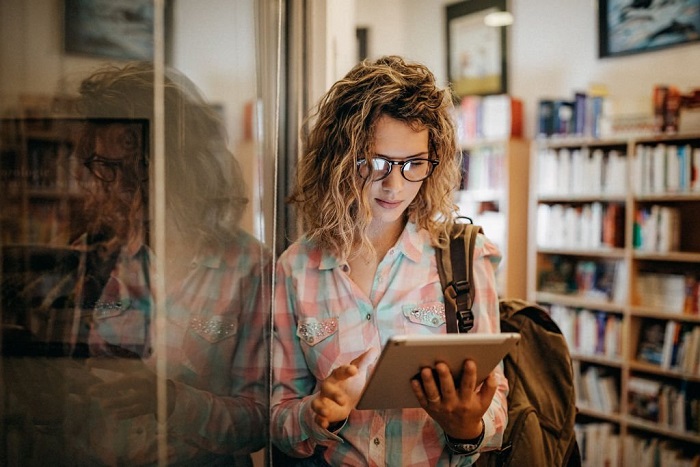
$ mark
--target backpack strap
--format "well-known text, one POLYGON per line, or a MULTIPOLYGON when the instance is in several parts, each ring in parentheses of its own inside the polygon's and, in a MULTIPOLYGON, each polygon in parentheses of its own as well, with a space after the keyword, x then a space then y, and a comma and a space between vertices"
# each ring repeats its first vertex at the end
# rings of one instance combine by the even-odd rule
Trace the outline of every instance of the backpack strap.
POLYGON ((475 288, 472 263, 477 234, 482 231, 482 227, 471 224, 463 224, 455 223, 450 236, 450 240, 447 247, 443 249, 437 248, 436 252, 438 269, 445 299, 445 310, 447 329, 448 333, 463 332, 468 332, 472 329, 474 322, 472 307, 475 295, 475 288))

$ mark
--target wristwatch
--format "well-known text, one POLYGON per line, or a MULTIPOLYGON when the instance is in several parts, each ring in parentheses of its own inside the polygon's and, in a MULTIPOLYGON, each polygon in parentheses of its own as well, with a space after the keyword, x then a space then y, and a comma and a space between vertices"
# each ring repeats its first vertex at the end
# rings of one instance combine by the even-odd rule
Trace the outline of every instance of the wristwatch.
POLYGON ((482 426, 481 434, 478 437, 470 439, 457 439, 451 437, 445 433, 448 448, 454 453, 458 454, 467 455, 474 454, 480 447, 483 441, 485 433, 485 424, 482 418, 481 422, 482 426))

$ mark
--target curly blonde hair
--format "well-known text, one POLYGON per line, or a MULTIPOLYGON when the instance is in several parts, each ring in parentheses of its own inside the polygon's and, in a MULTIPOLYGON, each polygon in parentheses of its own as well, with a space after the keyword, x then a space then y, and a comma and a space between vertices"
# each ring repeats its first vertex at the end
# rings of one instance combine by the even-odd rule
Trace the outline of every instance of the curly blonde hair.
POLYGON ((296 185, 288 201, 296 206, 301 218, 306 236, 321 247, 343 259, 350 258, 354 246, 359 245, 373 251, 366 232, 371 220, 371 211, 366 195, 372 182, 355 175, 357 159, 372 159, 376 123, 383 114, 403 122, 416 131, 428 129, 430 158, 440 161, 431 177, 425 180, 416 197, 407 210, 407 219, 428 231, 434 245, 441 245, 453 222, 457 208, 453 199, 454 190, 459 186, 461 157, 457 149, 456 133, 451 113, 452 97, 450 91, 437 87, 433 73, 423 65, 405 60, 397 56, 385 56, 373 62, 364 61, 357 65, 342 79, 335 83, 322 98, 310 118, 316 119, 305 141, 304 152, 297 168, 296 185))

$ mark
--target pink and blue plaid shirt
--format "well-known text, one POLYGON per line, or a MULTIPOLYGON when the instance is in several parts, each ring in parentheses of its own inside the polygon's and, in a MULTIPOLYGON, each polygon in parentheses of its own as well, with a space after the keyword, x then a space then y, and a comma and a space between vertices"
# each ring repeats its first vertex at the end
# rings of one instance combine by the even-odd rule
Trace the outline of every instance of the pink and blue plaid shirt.
MULTIPOLYGON (((414 224, 409 223, 396 244, 380 262, 368 298, 348 276, 349 266, 326 254, 304 239, 292 245, 279 259, 274 303, 273 378, 271 433, 273 443, 286 454, 296 457, 307 457, 320 450, 329 465, 361 465, 382 466, 471 465, 478 457, 453 454, 446 445, 443 429, 422 409, 384 410, 354 410, 338 433, 331 433, 314 422, 310 402, 320 383, 337 367, 348 363, 371 347, 381 348, 389 336, 397 334, 446 334, 444 302, 434 251, 426 231, 418 231, 414 224)), ((474 305, 475 324, 472 333, 500 333, 498 305, 494 272, 501 258, 497 246, 479 234, 474 255, 476 294, 474 305)), ((507 420, 507 382, 499 365, 496 370, 499 383, 496 394, 485 416, 485 440, 481 450, 500 447, 507 420)))
MULTIPOLYGON (((174 384, 176 393, 174 410, 167 419, 168 443, 167 464, 200 465, 223 462, 227 465, 248 464, 247 454, 264 447, 267 438, 269 362, 270 256, 257 240, 240 230, 229 246, 200 254, 185 279, 169 290, 166 300, 166 320, 167 376, 174 384)), ((128 349, 147 348, 148 340, 153 340, 152 311, 152 291, 149 285, 150 251, 145 246, 135 254, 123 252, 95 308, 90 340, 94 352, 106 343, 128 349)), ((155 464, 157 460, 156 418, 151 414, 120 421, 103 414, 98 411, 92 418, 89 449, 91 455, 108 464, 155 464)), ((145 359, 148 366, 154 366, 158 355, 154 354, 145 359)))

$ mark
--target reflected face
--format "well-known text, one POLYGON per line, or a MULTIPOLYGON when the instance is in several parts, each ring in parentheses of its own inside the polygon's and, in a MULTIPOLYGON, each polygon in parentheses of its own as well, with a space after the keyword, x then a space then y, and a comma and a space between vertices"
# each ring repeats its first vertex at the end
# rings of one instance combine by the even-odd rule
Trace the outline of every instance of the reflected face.
MULTIPOLYGON (((395 165, 389 174, 383 179, 371 182, 369 197, 372 214, 372 228, 386 230, 403 221, 406 210, 415 198, 424 182, 412 182, 405 179, 401 173, 400 166, 395 165)), ((427 129, 416 131, 403 122, 387 116, 381 116, 376 125, 374 149, 375 154, 391 161, 400 162, 415 158, 429 159, 429 137, 427 129)))
POLYGON ((137 124, 132 125, 126 124, 111 124, 97 127, 95 132, 94 151, 84 163, 94 177, 106 183, 120 183, 123 189, 135 188, 139 183, 147 178, 147 173, 143 170, 146 168, 142 153, 143 149, 141 126, 137 124))
POLYGON ((83 164, 90 174, 90 178, 99 183, 89 184, 88 212, 93 224, 99 231, 106 227, 116 232, 118 236, 125 237, 144 220, 147 209, 149 189, 148 184, 148 168, 144 158, 143 123, 110 123, 96 125, 88 135, 89 140, 84 150, 83 164))

